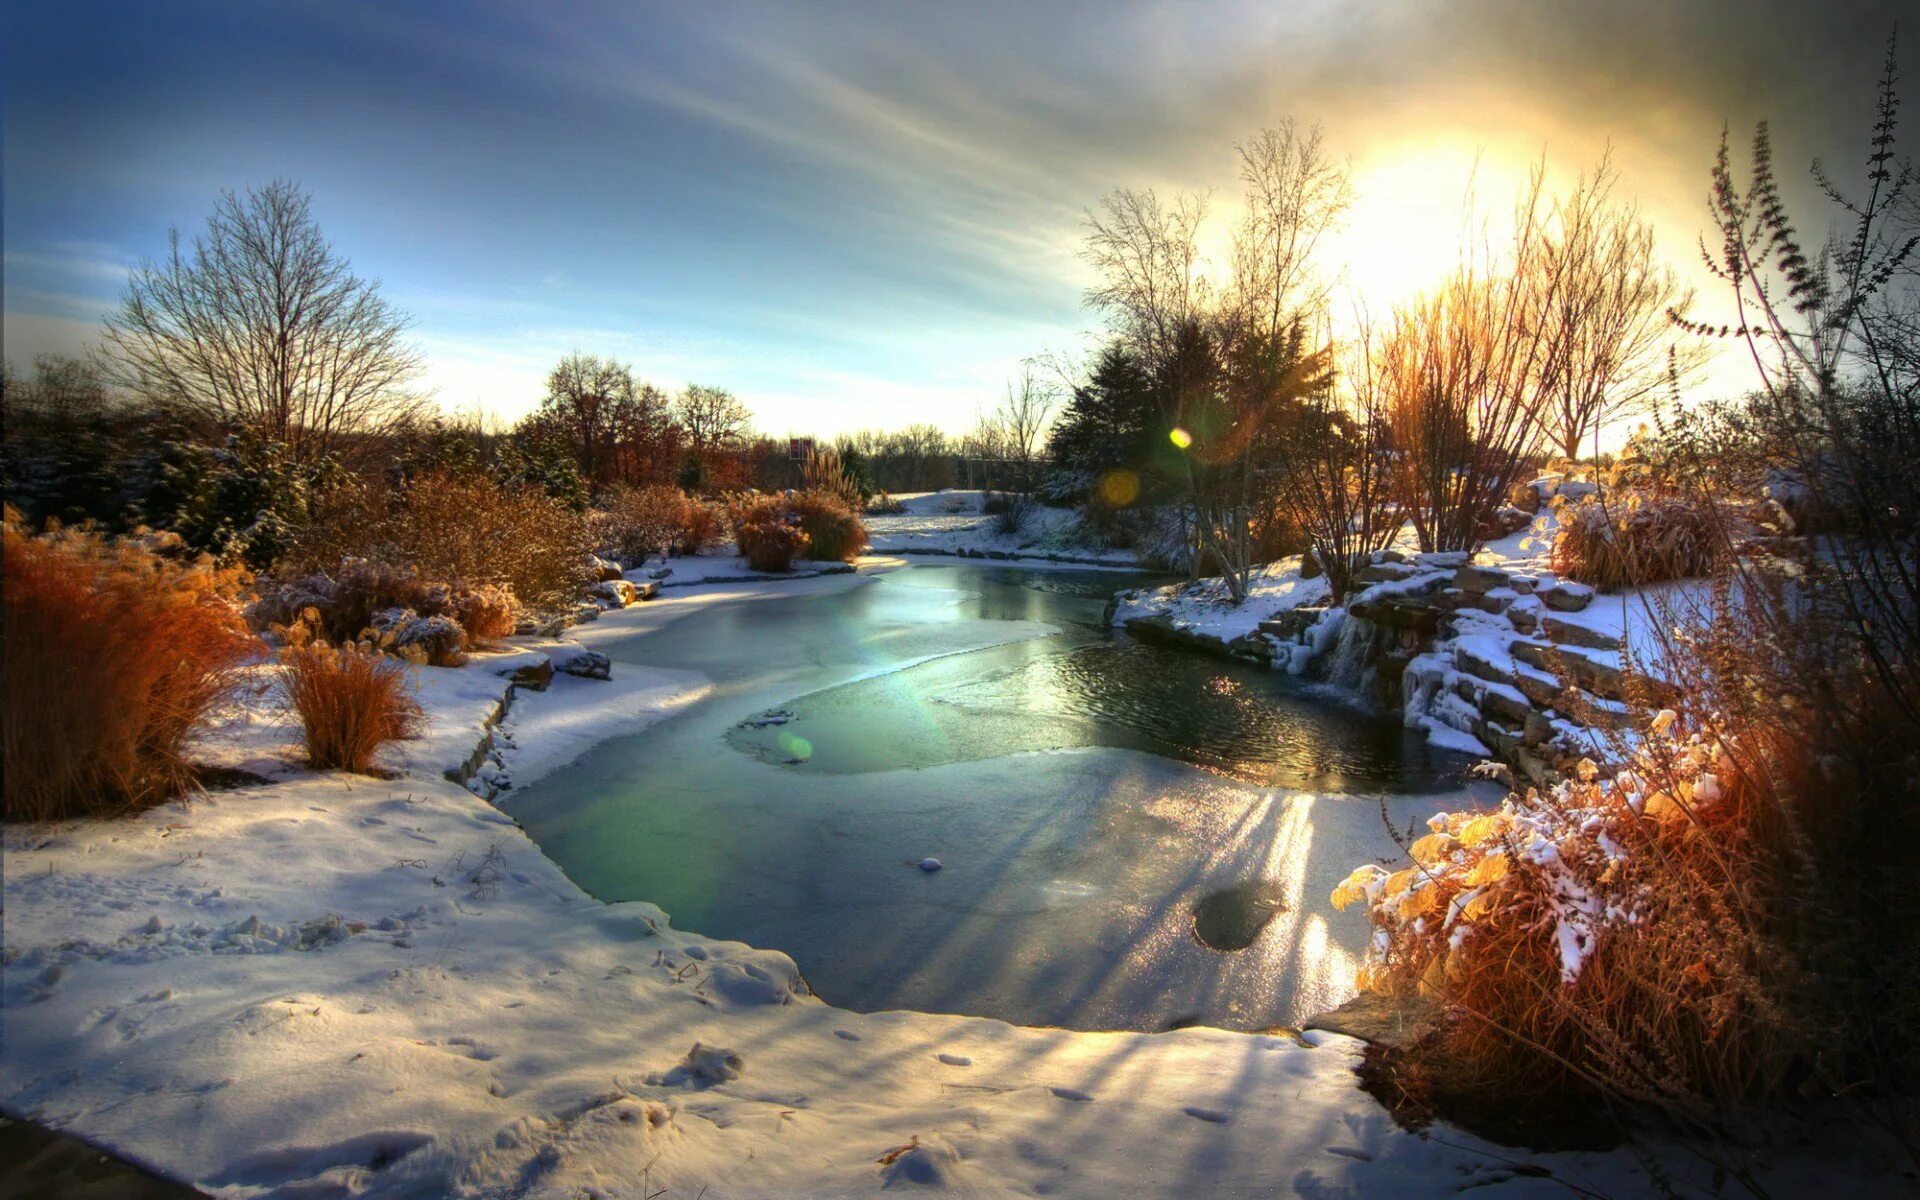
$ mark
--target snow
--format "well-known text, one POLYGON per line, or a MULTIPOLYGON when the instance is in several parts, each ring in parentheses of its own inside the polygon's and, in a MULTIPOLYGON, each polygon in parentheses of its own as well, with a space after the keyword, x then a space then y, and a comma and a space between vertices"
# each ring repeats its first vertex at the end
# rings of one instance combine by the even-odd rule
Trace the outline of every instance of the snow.
MULTIPOLYGON (((1528 1155, 1446 1129, 1440 1137, 1404 1132, 1355 1083, 1360 1042, 1319 1032, 1299 1039, 1192 1028, 1161 1034, 1089 1034, 911 1012, 849 1013, 814 1000, 787 955, 680 931, 651 903, 603 904, 580 892, 500 810, 444 774, 468 761, 508 692, 503 673, 566 645, 535 643, 456 668, 419 671, 429 731, 389 756, 392 779, 312 772, 292 764, 290 732, 256 691, 208 737, 209 755, 266 767, 267 782, 163 805, 131 819, 7 827, 0 1106, 221 1196, 846 1197, 917 1186, 973 1196, 1446 1194, 1497 1182, 1508 1195, 1560 1196, 1568 1183, 1628 1193, 1650 1185, 1632 1154, 1528 1155)), ((586 744, 664 720, 707 686, 697 675, 621 667, 611 682, 557 677, 550 691, 518 693, 503 727, 501 762, 519 780, 551 770, 586 744)), ((793 593, 793 584, 705 588, 602 617, 603 635, 669 618, 672 607, 793 593)), ((1831 1157, 1781 1151, 1795 1178, 1835 1183, 1831 1157)), ((857 578, 830 578, 811 587, 861 586, 857 578)), ((1701 1169, 1667 1162, 1678 1179, 1701 1169)))
POLYGON ((1300 560, 1296 555, 1255 569, 1250 579, 1244 603, 1233 605, 1221 580, 1215 579, 1121 592, 1112 623, 1123 627, 1128 620, 1149 617, 1163 618, 1179 629, 1230 641, 1256 632, 1260 623, 1296 608, 1327 604, 1332 594, 1324 578, 1302 579, 1299 574, 1300 560))
POLYGON ((899 514, 870 514, 863 516, 874 552, 887 554, 996 555, 1023 558, 1065 558, 1089 565, 1138 566, 1137 554, 1094 544, 1081 527, 1077 510, 1035 505, 1019 534, 1004 534, 997 529, 998 516, 983 512, 984 491, 950 489, 937 492, 903 494, 893 497, 907 510, 899 514))

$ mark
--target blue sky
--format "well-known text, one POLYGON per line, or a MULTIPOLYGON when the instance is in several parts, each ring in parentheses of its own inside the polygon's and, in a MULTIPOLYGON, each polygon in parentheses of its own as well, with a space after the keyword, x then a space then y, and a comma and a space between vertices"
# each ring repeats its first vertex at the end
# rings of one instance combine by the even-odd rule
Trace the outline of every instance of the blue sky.
POLYGON ((1335 151, 1352 158, 1362 194, 1348 242, 1357 280, 1376 294, 1417 285, 1476 159, 1482 193, 1515 177, 1544 146, 1558 170, 1577 171, 1609 140, 1674 256, 1687 260, 1719 123, 1773 115, 1796 162, 1859 130, 1892 7, 1730 6, 1381 3, 1051 4, 151 4, 104 6, 83 2, 5 6, 4 195, 6 356, 82 345, 139 257, 162 252, 170 225, 192 233, 220 189, 291 176, 312 190, 317 217, 343 253, 411 314, 442 404, 515 416, 537 401, 546 368, 572 348, 615 355, 669 389, 694 380, 734 389, 771 433, 934 422, 961 430, 1029 354, 1079 347, 1093 322, 1079 302, 1087 277, 1075 255, 1083 210, 1116 185, 1232 189, 1232 144, 1283 116, 1324 123, 1335 151))

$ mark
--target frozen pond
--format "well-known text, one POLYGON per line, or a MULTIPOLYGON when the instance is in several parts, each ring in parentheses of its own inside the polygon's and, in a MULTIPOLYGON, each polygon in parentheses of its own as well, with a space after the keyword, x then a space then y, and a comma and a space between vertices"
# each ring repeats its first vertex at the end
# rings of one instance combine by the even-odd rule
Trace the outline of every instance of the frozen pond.
POLYGON ((1466 759, 1430 748, 1394 718, 1364 713, 1334 693, 1263 670, 1133 641, 1100 626, 1106 598, 1137 575, 960 564, 922 566, 710 604, 649 606, 641 631, 593 640, 616 659, 703 672, 716 689, 681 716, 611 743, 500 801, 581 886, 605 900, 653 900, 682 928, 789 952, 822 998, 846 1008, 944 1011, 1079 1028, 1159 1029, 1192 1022, 1250 1029, 1291 1023, 1350 995, 1354 959, 1366 937, 1363 918, 1328 907, 1327 892, 1356 863, 1398 854, 1388 831, 1462 802, 1466 759))

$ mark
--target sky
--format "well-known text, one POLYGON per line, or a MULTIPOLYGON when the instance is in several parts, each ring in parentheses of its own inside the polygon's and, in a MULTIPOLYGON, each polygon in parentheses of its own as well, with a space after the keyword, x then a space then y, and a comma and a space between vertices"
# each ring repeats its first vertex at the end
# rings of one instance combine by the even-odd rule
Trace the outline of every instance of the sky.
MULTIPOLYGON (((1499 208, 1541 154, 1564 184, 1612 145, 1622 194, 1640 203, 1674 265, 1702 283, 1700 316, 1731 316, 1697 266, 1709 166, 1724 125, 1743 149, 1755 121, 1769 118, 1804 228, 1825 226, 1803 171, 1819 155, 1846 178, 1863 159, 1877 70, 1899 5, 1879 3, 1267 0, 1263 3, 674 4, 162 3, 5 3, 0 21, 5 356, 17 365, 89 344, 135 263, 202 225, 219 191, 290 177, 310 190, 317 219, 341 252, 413 318, 429 386, 445 408, 513 419, 537 404, 553 362, 573 349, 614 356, 669 391, 693 381, 734 390, 767 432, 836 432, 930 421, 957 433, 995 403, 1025 358, 1081 351, 1099 324, 1081 302, 1090 274, 1078 256, 1086 212, 1114 187, 1211 191, 1222 232, 1235 203, 1235 144, 1285 118, 1322 126, 1331 151, 1352 164, 1357 200, 1327 265, 1375 310, 1429 283, 1451 263, 1465 191, 1499 208)), ((1920 32, 1899 46, 1908 85, 1920 75, 1920 32)), ((1733 389, 1740 377, 1722 363, 1703 386, 1733 389)))

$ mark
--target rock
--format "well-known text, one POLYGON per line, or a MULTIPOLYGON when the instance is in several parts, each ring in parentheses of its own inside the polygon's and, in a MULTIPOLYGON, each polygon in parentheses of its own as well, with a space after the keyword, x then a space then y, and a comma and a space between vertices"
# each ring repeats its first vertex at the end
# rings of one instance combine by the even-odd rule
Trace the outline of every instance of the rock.
POLYGON ((1580 611, 1589 606, 1595 595, 1594 589, 1587 585, 1569 581, 1560 581, 1539 594, 1544 602, 1551 608, 1567 612, 1580 611))
POLYGON ((543 658, 537 663, 524 665, 514 669, 509 676, 511 682, 514 686, 536 691, 546 691, 554 675, 554 666, 551 659, 543 658))
POLYGON ((1323 617, 1326 611, 1324 606, 1298 608, 1286 611, 1260 623, 1259 627, 1262 632, 1290 641, 1299 641, 1311 627, 1323 617))
POLYGON ((1619 639, 1607 633, 1578 624, 1548 613, 1541 619, 1541 631, 1544 636, 1555 642, 1593 649, 1619 651, 1622 647, 1619 639))
POLYGON ((918 866, 923 872, 931 873, 936 872, 942 869, 943 865, 939 859, 932 857, 926 857, 919 861, 918 866))
POLYGON ((611 669, 611 659, 606 654, 575 645, 555 647, 548 653, 553 669, 577 677, 603 680, 610 679, 611 669))
POLYGON ((1563 675, 1583 689, 1609 700, 1625 700, 1624 675, 1621 670, 1577 650, 1527 641, 1515 641, 1509 649, 1516 660, 1559 677, 1563 675))
POLYGON ((660 590, 660 584, 655 581, 649 581, 632 585, 635 589, 637 601, 650 601, 658 597, 660 590))
POLYGON ((1509 536, 1526 528, 1533 523, 1535 518, 1533 513, 1514 506, 1504 506, 1494 512, 1493 525, 1496 537, 1509 536))
POLYGON ((637 586, 621 577, 613 580, 605 580, 592 584, 588 591, 590 595, 613 607, 626 607, 638 602, 640 597, 637 586))
POLYGON ((1539 485, 1541 480, 1515 482, 1510 489, 1508 496, 1508 506, 1531 514, 1537 512, 1544 502, 1539 485))
POLYGON ((1483 594, 1508 585, 1511 577, 1508 572, 1492 567, 1463 565, 1456 570, 1451 585, 1471 594, 1483 594))
POLYGON ((1429 605, 1400 598, 1382 600, 1356 601, 1349 605, 1348 613, 1356 618, 1387 627, 1411 631, 1429 638, 1438 632, 1441 610, 1429 605))
POLYGON ((705 1085, 728 1081, 739 1077, 743 1069, 743 1060, 737 1053, 717 1047, 708 1047, 697 1041, 681 1062, 659 1079, 660 1084, 673 1085, 686 1083, 705 1085))
POLYGON ((1524 595, 1531 595, 1536 589, 1539 580, 1535 577, 1526 575, 1512 575, 1509 579, 1508 586, 1518 593, 1524 595))
POLYGON ((1323 574, 1323 569, 1316 555, 1310 551, 1301 555, 1301 561, 1299 571, 1300 578, 1304 580, 1316 578, 1323 574))
POLYGON ((594 581, 599 582, 617 581, 624 579, 624 572, 619 565, 593 555, 589 560, 589 570, 594 581))
POLYGON ((1433 1001, 1415 997, 1391 997, 1373 993, 1363 993, 1333 1010, 1313 1016, 1303 1023, 1302 1029, 1327 1031, 1398 1049, 1409 1048, 1436 1027, 1441 1016, 1440 1006, 1433 1001))
POLYGON ((1418 569, 1410 564, 1388 561, 1383 561, 1362 568, 1354 574, 1354 582, 1363 585, 1397 581, 1408 578, 1417 573, 1418 569))

